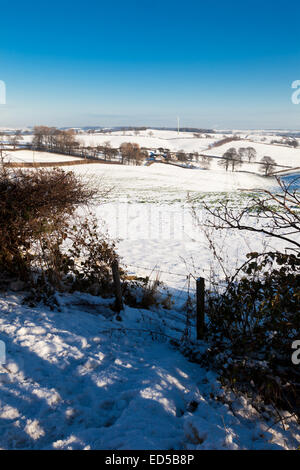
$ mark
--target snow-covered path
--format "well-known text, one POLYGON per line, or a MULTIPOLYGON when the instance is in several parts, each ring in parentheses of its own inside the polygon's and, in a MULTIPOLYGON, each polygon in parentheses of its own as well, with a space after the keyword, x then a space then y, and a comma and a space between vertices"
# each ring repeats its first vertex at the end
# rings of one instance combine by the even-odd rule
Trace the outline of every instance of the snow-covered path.
POLYGON ((115 321, 108 306, 108 300, 76 294, 72 296, 59 297, 62 312, 52 312, 43 307, 32 309, 21 305, 20 297, 13 295, 0 298, 0 340, 5 342, 7 350, 6 364, 0 370, 0 448, 5 449, 173 449, 266 449, 295 448, 300 440, 300 434, 295 425, 285 432, 277 424, 267 431, 272 422, 262 422, 253 408, 244 400, 233 399, 231 408, 214 397, 225 396, 214 374, 189 361, 160 337, 141 331, 147 329, 157 330, 157 325, 151 325, 142 311, 126 307, 122 322, 115 321))

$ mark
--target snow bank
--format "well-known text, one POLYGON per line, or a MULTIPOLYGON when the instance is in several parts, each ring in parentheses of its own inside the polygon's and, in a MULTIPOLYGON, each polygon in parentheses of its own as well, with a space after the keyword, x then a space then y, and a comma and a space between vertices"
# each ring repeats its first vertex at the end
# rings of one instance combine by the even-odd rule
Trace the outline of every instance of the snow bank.
POLYGON ((88 297, 75 295, 60 298, 61 312, 53 313, 44 308, 29 309, 21 305, 21 300, 18 296, 0 297, 0 338, 5 341, 7 348, 7 361, 0 371, 0 449, 239 449, 279 449, 296 448, 299 432, 293 422, 286 432, 272 422, 266 423, 245 400, 233 399, 231 409, 214 398, 223 394, 215 375, 188 361, 159 336, 154 340, 142 330, 145 326, 142 311, 126 308, 122 323, 114 321, 105 300, 95 298, 92 302, 88 297))

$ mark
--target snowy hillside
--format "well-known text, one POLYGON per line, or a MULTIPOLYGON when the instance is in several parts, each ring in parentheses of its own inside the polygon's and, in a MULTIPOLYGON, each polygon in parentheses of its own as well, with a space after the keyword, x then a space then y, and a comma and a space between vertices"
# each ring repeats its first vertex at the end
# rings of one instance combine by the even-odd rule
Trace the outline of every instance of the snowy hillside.
MULTIPOLYGON (((164 130, 148 129, 136 132, 132 131, 114 131, 103 133, 96 133, 92 134, 82 133, 77 134, 77 138, 82 145, 94 147, 109 142, 113 148, 119 148, 122 143, 127 142, 136 143, 143 147, 150 149, 156 149, 161 148, 168 149, 172 152, 176 152, 182 150, 187 153, 197 152, 202 154, 221 156, 231 147, 239 148, 251 146, 255 148, 257 152, 257 161, 266 156, 272 157, 278 165, 283 165, 295 167, 300 166, 300 149, 295 149, 287 146, 270 143, 274 140, 279 142, 284 140, 284 137, 266 133, 262 131, 234 131, 224 134, 220 133, 210 134, 199 133, 197 138, 192 132, 180 132, 164 130), (221 146, 214 147, 213 145, 225 137, 234 137, 240 137, 240 140, 235 140, 221 146)), ((248 171, 260 172, 259 166, 254 164, 250 165, 244 164, 242 169, 248 171)), ((26 144, 32 142, 32 135, 24 135, 22 143, 26 144)), ((212 160, 212 168, 218 163, 212 160)))
POLYGON ((239 189, 253 189, 263 187, 271 187, 275 184, 272 178, 267 179, 257 175, 238 172, 226 171, 217 166, 211 170, 192 169, 182 168, 161 163, 156 163, 150 166, 132 166, 124 165, 94 164, 82 167, 76 166, 72 167, 72 171, 93 175, 105 180, 113 186, 118 194, 126 195, 129 193, 134 194, 138 197, 147 192, 150 197, 161 196, 168 193, 175 197, 188 192, 207 192, 236 191, 239 189))
POLYGON ((0 367, 0 448, 5 449, 176 449, 295 449, 299 443, 300 436, 296 424, 291 422, 285 431, 272 419, 267 421, 244 399, 238 399, 229 393, 225 394, 214 374, 203 369, 197 364, 191 363, 170 345, 164 334, 173 334, 159 317, 146 311, 126 308, 122 322, 117 322, 108 306, 108 301, 93 296, 74 295, 59 297, 61 312, 51 312, 45 308, 30 309, 21 305, 21 297, 14 295, 0 298, 0 339, 6 341, 7 359, 5 366, 0 367), (149 331, 158 332, 151 335, 149 331))
POLYGON ((297 149, 276 145, 238 140, 240 141, 234 141, 212 149, 202 152, 207 155, 211 155, 222 156, 229 148, 233 147, 237 149, 250 146, 254 148, 257 152, 257 156, 256 160, 258 161, 265 156, 269 156, 273 158, 278 165, 284 165, 294 167, 300 167, 300 149, 297 149))

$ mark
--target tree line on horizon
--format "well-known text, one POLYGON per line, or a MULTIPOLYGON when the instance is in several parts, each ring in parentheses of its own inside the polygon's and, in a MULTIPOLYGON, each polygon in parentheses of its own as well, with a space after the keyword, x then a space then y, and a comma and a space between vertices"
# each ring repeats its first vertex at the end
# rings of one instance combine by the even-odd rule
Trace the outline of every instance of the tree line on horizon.
MULTIPOLYGON (((106 160, 112 160, 119 156, 120 163, 140 165, 148 156, 147 150, 140 147, 137 143, 125 142, 121 144, 119 148, 113 148, 109 140, 100 145, 94 146, 85 146, 83 141, 79 140, 75 129, 61 129, 42 125, 33 127, 33 138, 31 146, 36 150, 43 150, 65 154, 80 156, 84 158, 99 158, 99 154, 106 160)), ((249 146, 237 149, 233 147, 229 148, 223 155, 218 163, 222 167, 227 171, 230 169, 234 171, 241 167, 244 162, 252 163, 256 160, 257 154, 255 148, 249 146)), ((193 161, 200 162, 200 156, 198 152, 192 152, 188 153, 181 149, 176 152, 172 152, 168 149, 161 148, 157 150, 163 154, 166 162, 175 158, 178 162, 185 163, 193 161)), ((272 157, 268 156, 264 156, 258 163, 261 165, 265 176, 267 176, 274 170, 276 163, 272 157)), ((23 138, 21 130, 17 130, 12 134, 8 135, 8 142, 15 149, 23 138)), ((209 156, 201 155, 201 164, 204 169, 209 169, 211 160, 209 156)), ((228 142, 237 139, 233 138, 222 139, 222 143, 228 142)))

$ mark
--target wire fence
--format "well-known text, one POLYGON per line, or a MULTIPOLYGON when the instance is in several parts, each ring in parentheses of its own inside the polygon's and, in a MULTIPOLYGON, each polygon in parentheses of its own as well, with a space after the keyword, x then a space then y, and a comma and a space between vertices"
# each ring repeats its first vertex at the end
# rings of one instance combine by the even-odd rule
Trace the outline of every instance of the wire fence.
MULTIPOLYGON (((225 280, 221 279, 216 282, 211 279, 211 270, 204 268, 198 268, 201 275, 196 275, 190 272, 186 273, 175 272, 165 269, 161 269, 159 265, 155 265, 152 267, 136 264, 126 264, 126 267, 131 268, 135 272, 148 272, 150 280, 153 274, 153 283, 161 273, 178 279, 172 283, 170 277, 156 286, 157 292, 163 299, 167 292, 170 297, 171 303, 170 308, 164 310, 164 322, 167 326, 177 338, 182 338, 187 335, 199 339, 200 334, 199 332, 203 326, 205 321, 204 317, 205 303, 205 282, 206 284, 206 291, 217 290, 216 288, 224 289, 225 285, 225 280), (203 291, 199 291, 200 280, 202 281, 203 291), (208 276, 203 274, 209 272, 208 276)), ((197 268, 193 267, 196 273, 197 268)))
MULTIPOLYGON (((202 273, 209 273, 211 276, 211 269, 196 267, 194 265, 194 272, 197 270, 200 274, 197 276, 191 272, 187 273, 181 273, 169 271, 160 268, 160 266, 156 265, 152 268, 144 266, 128 264, 126 262, 126 266, 129 267, 150 272, 151 273, 167 274, 169 275, 178 277, 182 279, 186 279, 192 278, 196 281, 199 277, 203 278, 210 284, 216 286, 223 286, 227 279, 220 279, 217 281, 211 280, 213 279, 202 273)), ((168 286, 171 287, 170 283, 168 281, 168 286)))

